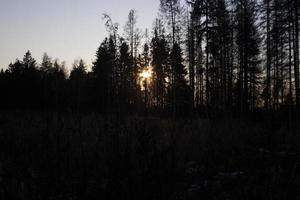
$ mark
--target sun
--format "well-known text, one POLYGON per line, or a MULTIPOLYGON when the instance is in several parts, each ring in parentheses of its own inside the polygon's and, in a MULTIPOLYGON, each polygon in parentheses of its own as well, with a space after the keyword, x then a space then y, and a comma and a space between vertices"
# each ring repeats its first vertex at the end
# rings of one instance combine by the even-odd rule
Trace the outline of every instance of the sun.
POLYGON ((140 77, 143 81, 147 80, 148 82, 152 77, 152 73, 153 73, 151 68, 147 68, 143 70, 139 75, 140 77))
POLYGON ((148 85, 151 81, 153 76, 153 73, 152 68, 148 67, 144 69, 139 73, 139 83, 142 91, 143 90, 148 90, 146 89, 147 87, 147 83, 148 85))

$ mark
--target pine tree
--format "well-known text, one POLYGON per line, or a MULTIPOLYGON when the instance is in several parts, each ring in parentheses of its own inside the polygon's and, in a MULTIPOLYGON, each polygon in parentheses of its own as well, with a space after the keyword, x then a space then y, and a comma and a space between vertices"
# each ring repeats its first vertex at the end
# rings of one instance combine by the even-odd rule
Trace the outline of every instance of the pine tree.
POLYGON ((176 42, 180 42, 176 39, 178 38, 179 29, 178 24, 179 26, 178 20, 179 22, 178 18, 180 17, 181 10, 180 5, 180 1, 178 0, 160 0, 160 11, 164 14, 167 21, 171 28, 171 38, 172 44, 173 46, 176 42))
POLYGON ((86 68, 84 61, 81 58, 80 61, 77 63, 76 61, 73 65, 70 75, 71 93, 73 110, 74 109, 77 111, 83 110, 83 109, 85 106, 85 87, 87 75, 86 68))
POLYGON ((174 72, 174 84, 170 87, 172 87, 172 102, 174 115, 178 116, 182 116, 186 114, 187 109, 186 109, 189 103, 189 88, 187 84, 186 79, 187 72, 185 67, 183 64, 182 51, 180 47, 177 43, 175 43, 171 52, 170 56, 171 66, 174 72))
POLYGON ((167 94, 167 90, 168 86, 166 80, 170 81, 170 71, 168 63, 169 53, 169 49, 168 44, 163 33, 162 32, 160 36, 159 34, 159 27, 157 27, 154 31, 154 36, 151 41, 151 53, 152 61, 151 65, 153 66, 154 78, 153 76, 154 95, 154 99, 156 107, 161 109, 165 107, 167 94))
POLYGON ((114 48, 114 43, 112 38, 108 39, 107 37, 101 44, 97 51, 96 55, 96 59, 93 65, 92 70, 95 75, 96 79, 96 85, 95 89, 96 95, 96 106, 99 111, 106 113, 112 108, 112 105, 114 93, 115 84, 114 86, 114 80, 115 60, 114 48))
POLYGON ((126 42, 123 42, 120 47, 119 70, 120 77, 119 82, 119 92, 120 96, 119 98, 122 102, 121 101, 121 106, 123 109, 123 111, 129 111, 135 99, 135 86, 136 84, 135 79, 134 68, 132 67, 130 54, 129 47, 126 42))
POLYGON ((255 1, 249 0, 240 0, 236 2, 237 9, 237 13, 236 17, 237 21, 237 36, 236 41, 238 48, 239 60, 238 85, 238 103, 240 110, 241 114, 242 114, 254 108, 256 100, 256 93, 257 84, 256 80, 258 71, 259 73, 258 66, 259 62, 258 57, 260 53, 259 45, 260 41, 256 25, 256 15, 255 11, 256 5, 255 1))
POLYGON ((42 59, 42 61, 40 69, 44 74, 48 74, 52 72, 53 70, 53 66, 52 59, 46 54, 48 53, 44 53, 42 59))
POLYGON ((293 40, 294 48, 293 46, 294 52, 294 72, 296 96, 296 101, 297 109, 299 109, 300 101, 300 94, 299 69, 299 13, 300 5, 299 1, 295 0, 294 0, 292 5, 294 10, 293 9, 294 17, 294 33, 293 40))

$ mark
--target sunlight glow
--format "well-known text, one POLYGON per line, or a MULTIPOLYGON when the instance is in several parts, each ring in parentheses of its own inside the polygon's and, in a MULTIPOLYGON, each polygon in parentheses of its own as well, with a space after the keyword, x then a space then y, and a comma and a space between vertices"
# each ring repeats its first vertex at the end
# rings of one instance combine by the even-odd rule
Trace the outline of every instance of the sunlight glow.
POLYGON ((143 80, 147 79, 148 81, 152 76, 152 71, 149 67, 148 69, 144 69, 140 74, 140 76, 143 80))
POLYGON ((146 89, 145 86, 145 84, 150 83, 152 79, 153 75, 153 73, 152 68, 148 67, 144 69, 139 73, 139 78, 140 86, 142 91, 146 89))

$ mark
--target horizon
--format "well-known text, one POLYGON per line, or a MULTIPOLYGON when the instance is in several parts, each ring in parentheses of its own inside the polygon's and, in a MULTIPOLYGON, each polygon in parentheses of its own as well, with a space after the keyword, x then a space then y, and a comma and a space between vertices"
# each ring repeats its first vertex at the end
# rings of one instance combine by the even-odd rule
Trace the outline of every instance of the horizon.
POLYGON ((66 67, 69 71, 76 60, 83 59, 89 70, 94 60, 96 51, 104 38, 108 36, 104 21, 101 14, 106 13, 110 15, 115 23, 119 23, 119 32, 121 36, 128 17, 129 10, 133 9, 137 11, 137 27, 143 31, 147 28, 151 29, 159 8, 159 0, 152 1, 140 0, 134 0, 124 1, 112 0, 108 3, 103 0, 89 0, 85 1, 73 0, 66 0, 62 2, 58 0, 50 1, 29 0, 25 2, 20 0, 5 0, 1 3, 0 10, 0 22, 3 27, 0 34, 0 56, 0 69, 7 69, 8 65, 18 59, 22 59, 25 53, 29 50, 39 64, 45 52, 53 59, 59 59, 59 61, 66 63, 66 67), (82 10, 87 10, 90 12, 82 12, 82 10), (24 14, 23 10, 28 11, 24 14), (43 10, 46 6, 47 10, 43 10))

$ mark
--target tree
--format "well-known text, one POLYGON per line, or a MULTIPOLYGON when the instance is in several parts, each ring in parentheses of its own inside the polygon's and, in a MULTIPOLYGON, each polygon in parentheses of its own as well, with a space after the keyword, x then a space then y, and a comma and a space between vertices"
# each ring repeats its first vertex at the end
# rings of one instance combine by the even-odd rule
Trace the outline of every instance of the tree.
POLYGON ((146 67, 150 65, 151 58, 150 57, 149 52, 150 54, 150 49, 148 44, 146 42, 143 47, 142 60, 142 65, 146 67))
POLYGON ((174 71, 174 83, 172 86, 172 96, 173 114, 177 116, 182 116, 186 114, 187 106, 188 108, 189 98, 189 88, 187 84, 186 79, 187 72, 185 67, 183 64, 182 51, 180 47, 177 43, 175 43, 171 52, 170 56, 171 66, 174 71))
MULTIPOLYGON (((261 14, 262 21, 264 24, 264 30, 266 37, 265 41, 266 51, 266 85, 263 92, 266 110, 271 108, 278 109, 288 101, 291 106, 293 99, 293 89, 292 66, 293 62, 292 55, 292 39, 293 9, 291 6, 291 1, 275 0, 264 0, 262 6, 261 14), (286 90, 288 86, 288 90, 286 90)), ((297 80, 295 76, 295 86, 297 81, 297 80)), ((294 75, 298 72, 294 70, 294 75)))
POLYGON ((111 36, 110 39, 106 38, 101 44, 97 51, 96 55, 96 59, 93 65, 92 70, 96 78, 95 89, 96 100, 95 104, 98 111, 106 113, 112 108, 115 89, 115 70, 116 70, 115 66, 116 58, 114 42, 111 36))
POLYGON ((129 13, 128 16, 128 20, 125 26, 125 38, 129 45, 130 57, 132 72, 132 76, 134 84, 132 86, 134 90, 134 97, 133 101, 134 101, 136 105, 138 101, 138 95, 137 97, 138 91, 138 71, 137 60, 138 52, 141 40, 141 32, 136 26, 137 20, 137 16, 136 12, 133 8, 129 13))
POLYGON ((136 27, 137 19, 137 12, 133 9, 129 12, 128 16, 128 20, 126 23, 124 31, 125 31, 125 38, 129 44, 130 48, 130 55, 132 60, 132 64, 135 65, 135 60, 137 56, 138 52, 138 48, 140 44, 141 35, 141 31, 136 27))
POLYGON ((32 69, 36 68, 36 63, 35 59, 31 56, 31 52, 29 51, 27 51, 24 56, 23 58, 23 62, 25 69, 32 69))
POLYGON ((214 56, 216 60, 215 62, 217 66, 217 75, 216 73, 217 79, 217 96, 219 100, 217 103, 223 108, 231 109, 232 98, 233 70, 233 62, 230 60, 232 56, 233 47, 232 45, 233 41, 233 37, 231 32, 232 30, 232 25, 230 20, 230 16, 227 9, 225 0, 218 0, 216 3, 216 9, 215 13, 216 23, 216 31, 215 36, 216 40, 214 45, 216 49, 216 55, 214 56))
POLYGON ((195 106, 198 107, 201 105, 204 106, 204 78, 203 57, 203 52, 202 48, 203 38, 203 26, 202 22, 203 12, 202 14, 203 6, 203 1, 197 0, 188 1, 188 5, 190 5, 191 9, 190 14, 190 18, 188 40, 189 75, 190 87, 191 85, 192 100, 195 100, 195 106))
POLYGON ((259 48, 260 40, 255 22, 256 22, 255 10, 256 6, 255 1, 249 0, 239 0, 236 2, 237 10, 236 16, 237 22, 237 36, 236 41, 238 48, 239 62, 238 83, 238 103, 241 115, 245 112, 249 111, 249 109, 254 109, 256 97, 257 77, 259 60, 258 59, 260 52, 259 48))
POLYGON ((295 0, 293 1, 294 13, 294 42, 293 40, 294 48, 294 74, 295 82, 296 98, 296 102, 297 108, 299 108, 300 102, 300 94, 299 69, 299 18, 298 20, 299 13, 298 8, 299 10, 300 5, 299 1, 295 0))
POLYGON ((163 32, 159 35, 159 27, 154 28, 154 36, 151 41, 151 54, 152 60, 151 65, 153 66, 153 70, 154 74, 153 81, 154 98, 155 106, 159 109, 163 109, 165 106, 167 100, 166 99, 168 85, 171 77, 170 77, 169 56, 169 47, 164 35, 163 32))
POLYGON ((27 51, 24 56, 22 64, 24 65, 24 69, 22 77, 21 92, 22 96, 24 97, 23 99, 25 107, 25 108, 30 109, 35 109, 40 105, 37 105, 41 102, 39 101, 40 97, 40 83, 39 85, 40 79, 40 74, 37 68, 36 60, 31 56, 31 52, 27 51))
POLYGON ((105 13, 103 15, 103 20, 107 20, 105 21, 105 25, 107 29, 107 30, 112 37, 114 44, 115 46, 117 43, 118 34, 118 30, 119 24, 118 23, 114 23, 110 15, 109 15, 105 13))
POLYGON ((40 69, 43 73, 48 74, 52 72, 53 70, 53 66, 52 59, 46 54, 48 53, 44 53, 43 56, 41 65, 40 69))
POLYGON ((71 99, 73 109, 78 110, 76 111, 82 110, 85 106, 86 101, 85 100, 86 97, 85 92, 87 75, 86 68, 84 61, 81 58, 80 61, 73 64, 73 67, 70 74, 71 93, 72 101, 71 99))
POLYGON ((265 12, 264 19, 266 22, 266 60, 267 58, 266 65, 266 86, 264 94, 265 100, 265 106, 266 110, 270 109, 271 88, 271 39, 270 35, 271 23, 271 1, 273 0, 264 0, 264 9, 263 11, 265 12))
POLYGON ((180 42, 178 41, 179 25, 179 19, 181 12, 180 1, 178 0, 160 0, 160 11, 165 15, 168 25, 170 25, 171 29, 171 37, 172 45, 176 44, 174 43, 176 42, 180 42))
POLYGON ((18 59, 17 58, 14 64, 10 63, 8 69, 10 73, 16 76, 20 76, 23 72, 24 70, 24 66, 20 60, 18 59))
POLYGON ((129 47, 126 42, 123 42, 120 47, 120 53, 119 64, 120 62, 119 71, 120 76, 119 83, 119 92, 120 96, 118 98, 121 102, 120 106, 123 110, 123 112, 125 111, 129 111, 129 109, 132 105, 135 99, 136 90, 135 89, 136 86, 134 69, 132 68, 129 50, 129 47))
POLYGON ((50 86, 52 93, 52 102, 54 110, 59 111, 60 111, 64 110, 67 106, 67 96, 66 89, 67 91, 66 82, 66 77, 65 64, 63 61, 61 64, 57 58, 54 62, 53 67, 53 72, 51 75, 51 79, 50 86))
MULTIPOLYGON (((234 47, 233 42, 234 35, 233 24, 226 1, 222 0, 215 0, 211 1, 205 0, 195 0, 188 2, 191 7, 190 22, 190 32, 188 41, 190 68, 189 67, 191 89, 194 90, 193 84, 196 83, 196 93, 197 105, 204 105, 204 95, 205 97, 207 106, 224 109, 228 108, 231 109, 232 103, 232 98, 233 72, 233 51, 234 47), (196 81, 194 80, 196 76, 196 81)), ((234 6, 230 6, 231 10, 234 6)))
POLYGON ((85 63, 84 62, 81 58, 78 63, 76 61, 73 65, 73 67, 70 74, 70 80, 77 79, 83 79, 86 74, 87 74, 86 69, 85 63))

